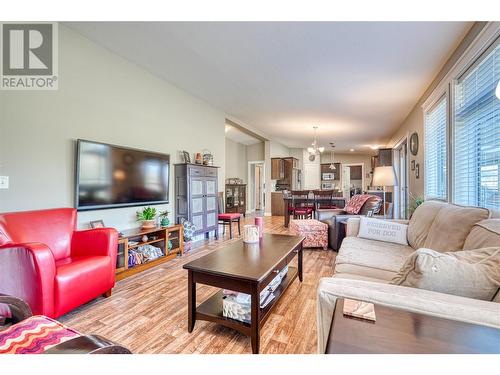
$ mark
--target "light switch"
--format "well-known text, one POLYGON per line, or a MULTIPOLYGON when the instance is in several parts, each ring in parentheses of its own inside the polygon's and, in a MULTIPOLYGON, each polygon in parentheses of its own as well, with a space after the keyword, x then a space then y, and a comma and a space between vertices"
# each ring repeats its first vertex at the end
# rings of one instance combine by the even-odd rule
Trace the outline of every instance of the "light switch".
POLYGON ((9 187, 9 177, 7 176, 0 176, 0 189, 8 189, 9 187))

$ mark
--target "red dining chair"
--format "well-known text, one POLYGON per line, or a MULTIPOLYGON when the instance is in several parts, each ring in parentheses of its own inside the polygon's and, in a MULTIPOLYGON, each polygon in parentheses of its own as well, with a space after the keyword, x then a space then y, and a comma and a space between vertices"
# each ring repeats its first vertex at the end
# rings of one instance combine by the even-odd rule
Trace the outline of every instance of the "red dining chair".
POLYGON ((219 193, 219 204, 218 224, 223 226, 223 234, 225 234, 225 226, 229 226, 230 239, 232 239, 232 224, 237 222, 238 228, 238 234, 241 235, 241 228, 240 224, 241 220, 241 213, 224 213, 223 193, 219 193))
POLYGON ((310 191, 291 191, 292 199, 292 204, 290 208, 290 213, 294 219, 312 219, 314 210, 314 203, 311 199, 309 195, 310 191))

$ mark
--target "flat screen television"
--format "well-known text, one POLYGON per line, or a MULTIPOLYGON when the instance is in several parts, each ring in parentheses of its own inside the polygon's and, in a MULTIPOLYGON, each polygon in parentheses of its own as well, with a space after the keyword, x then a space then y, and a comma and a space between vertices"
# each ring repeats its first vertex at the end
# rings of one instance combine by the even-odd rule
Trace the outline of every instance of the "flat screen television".
POLYGON ((169 183, 170 155, 134 149, 84 140, 77 140, 76 171, 76 208, 81 211, 110 208, 168 203, 169 199, 169 183))

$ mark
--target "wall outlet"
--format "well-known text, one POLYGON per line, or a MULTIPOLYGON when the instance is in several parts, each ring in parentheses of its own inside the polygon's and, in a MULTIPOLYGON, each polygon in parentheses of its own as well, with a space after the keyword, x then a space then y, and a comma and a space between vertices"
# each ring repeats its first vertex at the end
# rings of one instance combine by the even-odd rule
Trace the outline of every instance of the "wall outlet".
POLYGON ((9 189, 9 177, 7 176, 0 176, 0 189, 9 189))

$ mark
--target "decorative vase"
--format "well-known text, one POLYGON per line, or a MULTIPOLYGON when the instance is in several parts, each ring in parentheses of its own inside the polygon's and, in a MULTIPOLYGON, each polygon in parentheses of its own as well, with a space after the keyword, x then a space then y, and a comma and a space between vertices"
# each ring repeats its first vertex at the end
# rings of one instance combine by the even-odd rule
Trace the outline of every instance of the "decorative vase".
POLYGON ((243 228, 243 242, 248 243, 255 243, 259 242, 259 230, 258 226, 254 225, 245 225, 243 228))
POLYGON ((263 218, 261 217, 255 217, 255 224, 259 229, 259 238, 262 238, 263 236, 263 218))
POLYGON ((169 226, 170 222, 169 218, 167 217, 162 217, 161 221, 161 225, 162 227, 166 227, 169 226))
POLYGON ((146 229, 150 228, 154 228, 156 226, 154 218, 153 220, 143 220, 142 224, 142 228, 146 229))

